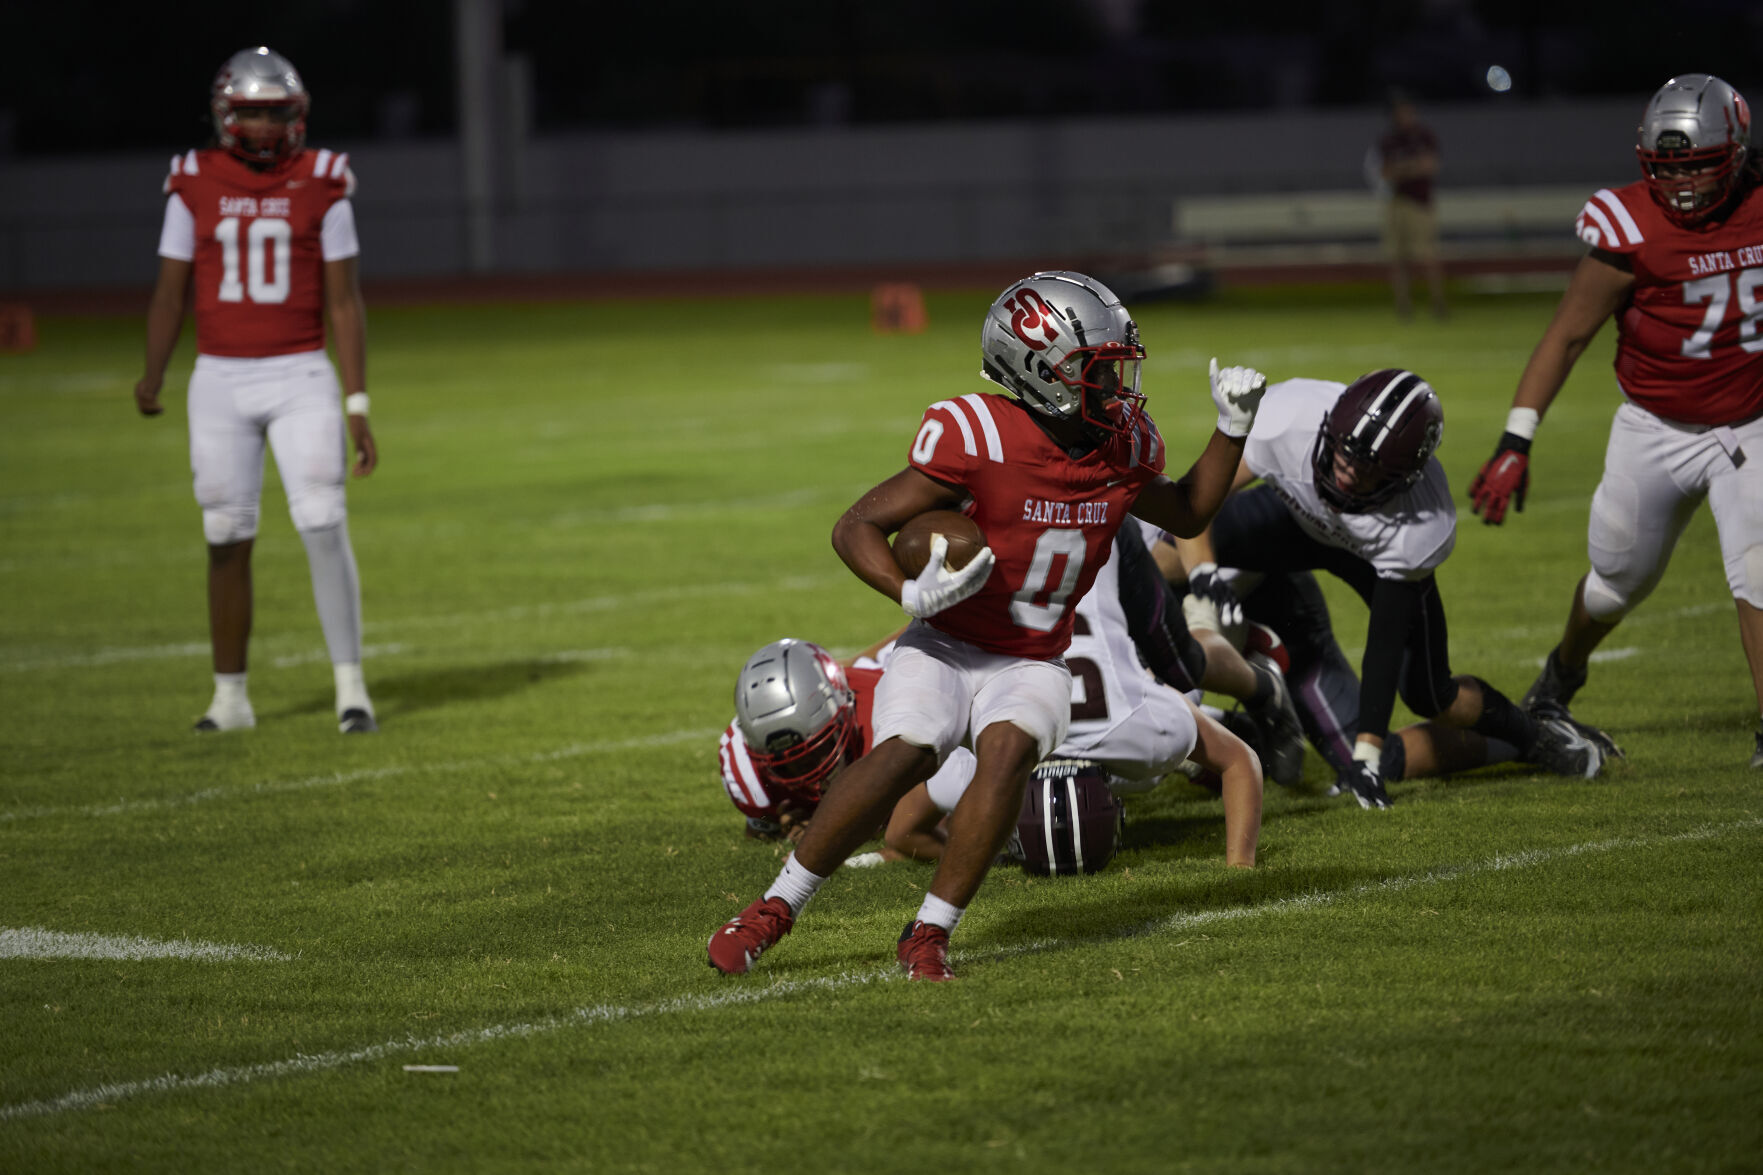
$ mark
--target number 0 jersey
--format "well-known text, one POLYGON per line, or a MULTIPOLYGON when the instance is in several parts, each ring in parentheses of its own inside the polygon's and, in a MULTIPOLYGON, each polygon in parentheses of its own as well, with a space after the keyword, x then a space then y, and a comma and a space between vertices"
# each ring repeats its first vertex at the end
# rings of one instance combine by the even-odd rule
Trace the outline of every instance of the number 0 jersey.
POLYGON ((912 467, 939 481, 963 487, 972 499, 971 513, 997 560, 985 585, 973 596, 927 619, 934 628, 991 653, 1040 659, 1057 658, 1071 641, 1074 605, 1087 593, 1140 489, 1163 471, 1164 443, 1149 417, 1141 415, 1133 430, 1076 459, 1067 455, 1016 400, 997 394, 971 394, 933 404, 926 411, 908 456, 912 467))
POLYGON ((1691 229, 1678 225, 1656 204, 1643 180, 1622 187, 1597 191, 1587 202, 1576 221, 1576 233, 1594 247, 1629 258, 1636 278, 1632 298, 1616 315, 1619 332, 1615 368, 1619 387, 1629 400, 1660 417, 1681 423, 1715 425, 1735 423, 1763 412, 1763 218, 1763 187, 1751 186, 1727 219, 1691 229))
POLYGON ((163 189, 169 196, 159 255, 193 262, 198 352, 212 356, 257 357, 318 350, 325 346, 323 262, 356 255, 353 215, 348 199, 355 185, 346 154, 304 149, 279 167, 260 173, 222 149, 205 149, 174 157, 163 189))

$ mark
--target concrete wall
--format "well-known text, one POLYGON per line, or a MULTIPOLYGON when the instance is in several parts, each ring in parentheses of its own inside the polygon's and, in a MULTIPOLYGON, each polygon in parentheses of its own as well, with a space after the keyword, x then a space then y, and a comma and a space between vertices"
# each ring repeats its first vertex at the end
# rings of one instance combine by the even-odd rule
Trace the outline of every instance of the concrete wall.
MULTIPOLYGON (((1146 251, 1172 239, 1171 203, 1177 196, 1363 188, 1365 155, 1383 125, 1380 109, 1346 111, 729 133, 586 134, 541 138, 504 152, 492 209, 495 269, 513 272, 627 271, 980 261, 1146 251)), ((0 289, 45 289, 150 282, 162 202, 157 195, 174 143, 162 154, 15 161, 0 170, 0 289)), ((1609 185, 1636 177, 1632 148, 1640 101, 1525 104, 1500 101, 1425 110, 1443 144, 1443 186, 1609 185)), ((327 143, 320 128, 313 144, 349 150, 361 185, 356 201, 365 275, 382 278, 464 273, 467 214, 458 147, 451 143, 327 143)))

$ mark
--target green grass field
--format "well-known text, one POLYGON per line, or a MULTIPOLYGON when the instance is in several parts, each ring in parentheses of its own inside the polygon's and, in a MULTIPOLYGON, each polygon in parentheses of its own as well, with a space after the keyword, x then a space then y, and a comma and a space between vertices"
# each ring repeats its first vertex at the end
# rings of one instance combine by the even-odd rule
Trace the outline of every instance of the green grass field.
MULTIPOLYGON (((704 965, 704 939, 768 884, 779 854, 748 840, 716 781, 715 746, 745 654, 786 633, 852 652, 896 626, 900 613, 847 574, 827 543, 832 522, 863 489, 897 470, 926 403, 981 388, 975 343, 990 290, 933 296, 926 335, 875 337, 859 297, 372 310, 370 350, 381 471, 350 489, 379 736, 340 738, 302 549, 272 473, 256 553, 255 732, 199 738, 188 730, 209 697, 202 533, 189 485, 182 388, 193 354, 186 338, 157 421, 133 413, 142 326, 129 319, 48 319, 35 354, 0 359, 0 686, 5 692, 0 821, 0 1171, 495 1171, 1757 1171, 1763 1164, 1763 779, 1746 767, 1756 709, 1707 511, 1692 524, 1660 589, 1612 638, 1574 709, 1624 743, 1629 759, 1595 782, 1566 782, 1515 768, 1395 786, 1387 814, 1322 797, 1329 773, 1313 753, 1302 792, 1268 791, 1258 870, 1226 871, 1219 803, 1179 780, 1129 803, 1126 848, 1103 875, 1047 882, 998 868, 955 937, 958 984, 906 986, 893 971, 893 941, 931 874, 913 863, 840 873, 751 976, 727 980, 704 965)), ((1332 379, 1404 364, 1435 382, 1447 411, 1443 461, 1460 491, 1490 451, 1554 295, 1458 296, 1451 322, 1398 324, 1379 289, 1264 292, 1142 308, 1151 408, 1183 469, 1210 432, 1207 358, 1332 379)), ((1528 510, 1498 530, 1467 515, 1442 577, 1456 666, 1519 695, 1556 638, 1585 557, 1586 508, 1615 404, 1606 331, 1541 429, 1528 510)), ((1342 645, 1356 657, 1365 613, 1330 581, 1342 645)))

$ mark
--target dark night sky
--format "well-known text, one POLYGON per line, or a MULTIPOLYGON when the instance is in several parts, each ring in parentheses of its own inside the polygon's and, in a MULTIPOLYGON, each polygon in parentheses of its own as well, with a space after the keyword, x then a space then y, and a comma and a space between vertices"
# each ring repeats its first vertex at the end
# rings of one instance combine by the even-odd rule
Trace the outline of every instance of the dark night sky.
MULTIPOLYGON (((1632 95, 1638 101, 1672 73, 1705 69, 1743 88, 1763 89, 1763 5, 1753 0, 1566 0, 1263 0, 1253 5, 1177 3, 1156 0, 892 0, 884 6, 829 0, 764 0, 748 5, 671 0, 619 5, 504 0, 506 48, 531 62, 533 124, 539 133, 577 128, 716 128, 1282 108, 1375 103, 1395 84, 1431 101, 1494 100, 1483 80, 1492 63, 1510 70, 1516 94, 1533 96, 1632 95)), ((205 91, 216 67, 235 49, 266 42, 295 61, 315 96, 314 122, 330 140, 452 134, 455 122, 451 4, 308 0, 259 11, 169 3, 113 6, 99 22, 85 6, 41 4, 17 13, 0 45, 0 152, 21 155, 180 147, 206 134, 205 91)))

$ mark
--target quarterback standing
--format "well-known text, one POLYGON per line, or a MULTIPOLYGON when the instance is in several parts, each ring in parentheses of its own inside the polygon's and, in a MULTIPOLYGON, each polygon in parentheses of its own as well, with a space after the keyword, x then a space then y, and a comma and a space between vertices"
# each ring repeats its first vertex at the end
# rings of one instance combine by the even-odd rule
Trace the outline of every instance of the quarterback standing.
POLYGON ((988 308, 982 329, 982 375, 1011 394, 968 395, 930 405, 908 449, 908 466, 858 499, 833 528, 833 546, 853 573, 915 618, 901 637, 874 699, 874 748, 843 772, 768 892, 709 938, 709 962, 723 973, 741 973, 788 932, 804 904, 899 801, 968 739, 976 758, 974 777, 950 817, 946 847, 919 911, 900 936, 895 955, 911 980, 950 980, 947 941, 1018 819, 1028 775, 1066 736, 1072 709, 1071 673, 1062 657, 1072 635, 1075 605, 1089 589, 1129 511, 1175 534, 1192 535, 1208 522, 1227 492, 1266 381, 1247 369, 1214 370, 1212 388, 1221 424, 1194 465, 1179 482, 1163 476, 1164 446, 1138 389, 1143 349, 1136 325, 1111 290, 1083 274, 1048 271, 1014 283, 988 308), (989 545, 957 572, 944 568, 945 542, 934 538, 924 571, 905 578, 887 541, 907 520, 930 509, 960 508, 966 500, 989 545))
POLYGON ((303 147, 310 97, 292 63, 265 47, 239 51, 222 66, 212 85, 211 108, 218 146, 174 156, 167 181, 159 274, 148 312, 145 372, 134 391, 142 415, 158 416, 164 371, 181 331, 186 295, 193 281, 198 353, 188 395, 191 466, 208 549, 208 595, 215 693, 197 731, 237 730, 256 725, 246 686, 246 654, 252 619, 251 553, 258 524, 265 442, 273 450, 296 528, 306 546, 317 608, 334 672, 339 730, 361 734, 378 729, 361 670, 361 610, 357 568, 348 532, 345 503, 345 426, 355 452, 353 473, 365 477, 378 463, 365 390, 365 314, 358 281, 358 245, 350 197, 356 183, 345 156, 303 147), (348 395, 345 401, 325 349, 326 311, 348 395))
MULTIPOLYGON (((1616 381, 1625 401, 1615 412, 1601 482, 1591 502, 1588 540, 1591 568, 1576 588, 1563 637, 1526 697, 1567 704, 1582 685, 1593 649, 1659 584, 1677 540, 1705 497, 1712 511, 1759 707, 1763 711, 1763 404, 1763 168, 1749 146, 1750 114, 1745 99, 1726 82, 1705 73, 1671 78, 1648 100, 1637 132, 1642 180, 1593 194, 1577 218, 1576 231, 1590 246, 1520 379, 1505 432, 1469 489, 1475 510, 1491 525, 1502 522, 1509 500, 1521 511, 1528 483, 1528 452, 1537 427, 1578 358, 1607 319, 1617 319, 1616 381)), ((1750 766, 1763 769, 1763 720, 1760 716, 1750 766)))

